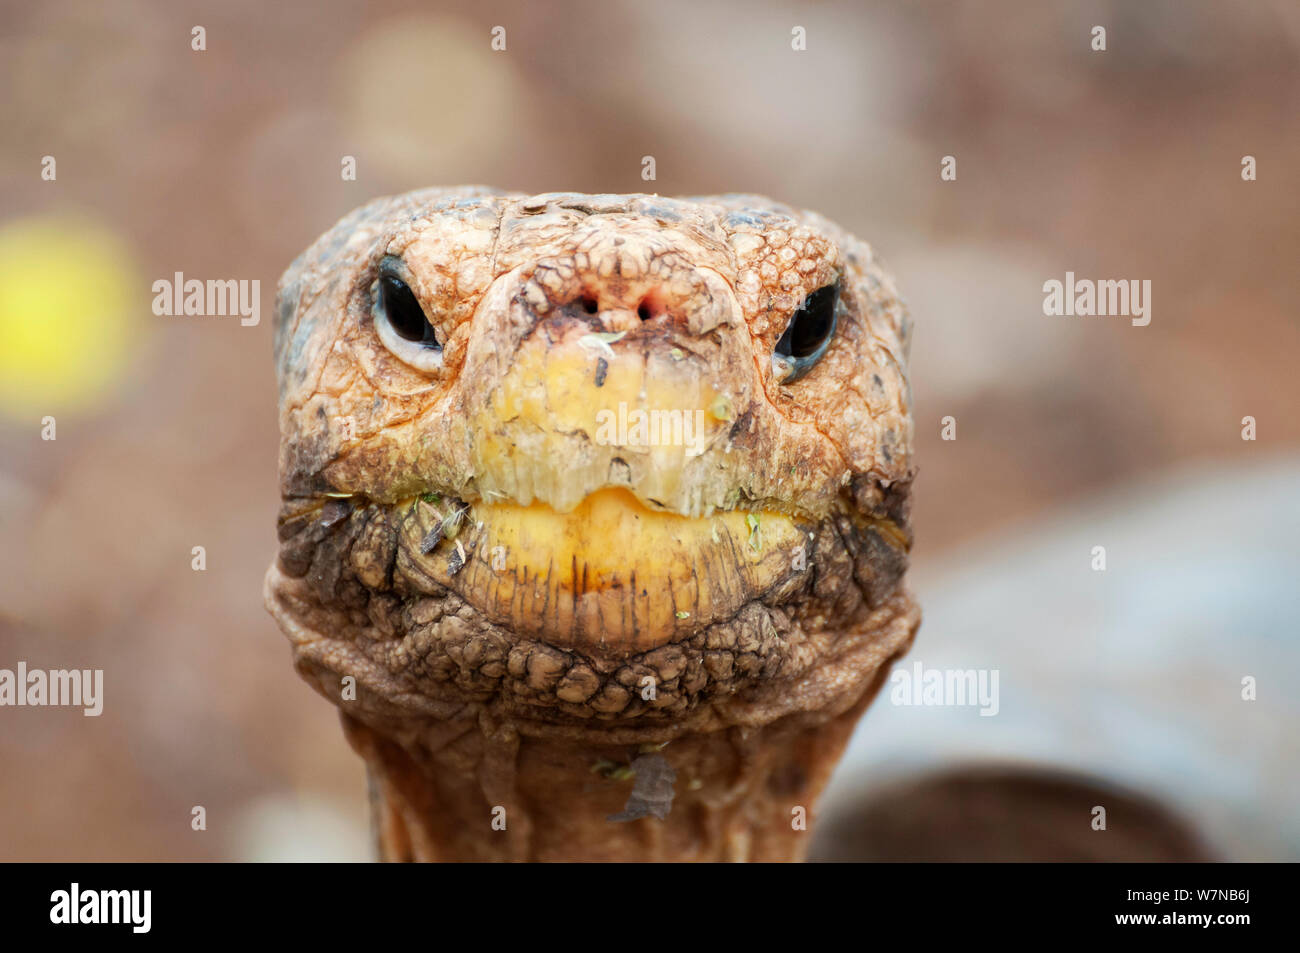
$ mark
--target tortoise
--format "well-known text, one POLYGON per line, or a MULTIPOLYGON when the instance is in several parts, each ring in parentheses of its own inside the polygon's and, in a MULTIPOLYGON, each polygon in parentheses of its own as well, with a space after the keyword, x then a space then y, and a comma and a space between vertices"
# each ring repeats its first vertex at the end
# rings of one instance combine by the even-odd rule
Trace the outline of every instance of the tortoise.
POLYGON ((274 343, 279 389, 280 548, 264 583, 267 606, 291 642, 296 671, 340 709, 346 737, 368 766, 377 850, 381 859, 417 861, 802 860, 815 803, 857 720, 917 631, 921 613, 903 581, 912 540, 913 428, 907 366, 911 319, 871 247, 820 216, 750 194, 675 199, 652 195, 525 194, 462 186, 374 200, 336 223, 290 266, 279 283, 274 343))

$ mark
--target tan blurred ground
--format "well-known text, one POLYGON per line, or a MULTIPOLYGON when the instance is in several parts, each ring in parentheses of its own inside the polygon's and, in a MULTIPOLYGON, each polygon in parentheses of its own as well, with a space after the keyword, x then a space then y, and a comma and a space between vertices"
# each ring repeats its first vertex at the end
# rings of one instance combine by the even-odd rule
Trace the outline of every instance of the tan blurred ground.
POLYGON ((1294 2, 739 4, 448 4, 76 3, 0 4, 0 73, 5 88, 0 180, 2 218, 69 217, 110 228, 135 258, 141 331, 116 389, 89 411, 60 414, 57 442, 39 440, 39 416, 0 421, 0 666, 104 667, 106 712, 0 710, 0 859, 199 859, 249 857, 291 818, 322 818, 301 837, 342 825, 337 845, 289 845, 330 857, 360 853, 347 825, 364 823, 362 767, 343 742, 333 711, 292 675, 286 644, 261 607, 260 580, 274 549, 276 428, 269 339, 274 282, 289 260, 343 213, 373 196, 429 185, 477 182, 530 191, 760 192, 825 213, 878 246, 915 310, 913 374, 922 473, 917 486, 918 561, 1172 464, 1195 463, 1217 473, 1300 444, 1297 311, 1300 9, 1294 2), (1044 318, 1041 285, 1071 269, 1082 276, 1151 279, 1153 323, 1136 329, 1120 318, 1044 318), (152 316, 150 284, 178 270, 195 277, 261 279, 263 322, 152 316), (1108 52, 1088 51, 1092 24, 1108 26, 1108 52), (1240 180, 1242 155, 1258 157, 1259 182, 1240 180), (957 156, 958 181, 939 181, 941 156, 957 156), (1259 419, 1258 443, 1239 440, 1243 415, 1259 419), (191 806, 208 808, 208 832, 190 831, 191 806), (957 417, 959 440, 939 440, 940 417, 957 417), (40 181, 40 158, 57 156, 58 181, 40 181), (340 181, 341 156, 357 157, 358 181, 340 181), (207 52, 190 51, 192 25, 207 27, 207 52), (789 50, 793 25, 807 27, 808 51, 789 50), (207 547, 207 572, 190 570, 193 545, 207 547), (506 27, 507 51, 489 50, 492 26, 506 27), (640 180, 642 156, 656 157, 657 182, 640 180))

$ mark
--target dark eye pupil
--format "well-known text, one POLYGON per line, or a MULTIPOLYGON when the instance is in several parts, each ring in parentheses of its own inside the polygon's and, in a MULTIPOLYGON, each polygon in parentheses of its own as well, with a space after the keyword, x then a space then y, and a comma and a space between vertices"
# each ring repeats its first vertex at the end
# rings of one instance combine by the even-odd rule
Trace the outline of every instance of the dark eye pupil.
POLYGON ((799 376, 813 365, 823 354, 836 327, 836 306, 840 285, 836 282, 811 293, 791 319, 775 348, 777 355, 788 360, 792 365, 792 378, 799 376))
POLYGON ((438 347, 439 343, 432 326, 428 321, 414 294, 406 284, 395 276, 385 275, 380 278, 379 288, 381 308, 393 330, 405 340, 418 342, 428 347, 438 347))

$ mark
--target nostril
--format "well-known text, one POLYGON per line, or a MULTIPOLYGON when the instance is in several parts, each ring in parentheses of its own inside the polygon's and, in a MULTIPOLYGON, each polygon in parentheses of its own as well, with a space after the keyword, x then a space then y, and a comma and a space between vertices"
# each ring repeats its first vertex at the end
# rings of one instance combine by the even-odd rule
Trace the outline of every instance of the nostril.
POLYGON ((589 295, 581 297, 581 305, 584 311, 588 314, 596 314, 598 310, 598 304, 595 298, 589 295))
POLYGON ((638 306, 637 313, 641 321, 649 321, 661 315, 665 310, 661 301, 656 295, 651 294, 645 296, 638 306))

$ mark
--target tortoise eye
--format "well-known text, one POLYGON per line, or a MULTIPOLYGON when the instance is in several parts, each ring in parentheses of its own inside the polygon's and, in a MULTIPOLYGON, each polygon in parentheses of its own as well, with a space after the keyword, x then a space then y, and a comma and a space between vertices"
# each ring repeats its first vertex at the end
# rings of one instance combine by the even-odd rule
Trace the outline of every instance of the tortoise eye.
POLYGON ((804 375, 817 363, 827 350, 836 330, 840 284, 836 281, 809 294, 799 309, 792 317, 775 348, 774 360, 783 383, 791 383, 804 375))
POLYGON ((376 329, 383 344, 399 359, 418 369, 428 371, 437 369, 442 364, 442 343, 414 293, 401 275, 402 264, 399 258, 386 257, 381 263, 375 286, 372 312, 376 329))
POLYGON ((401 279, 393 276, 381 276, 379 293, 380 297, 379 307, 383 315, 399 336, 408 341, 418 342, 426 346, 439 347, 434 329, 424 314, 413 292, 401 279))

